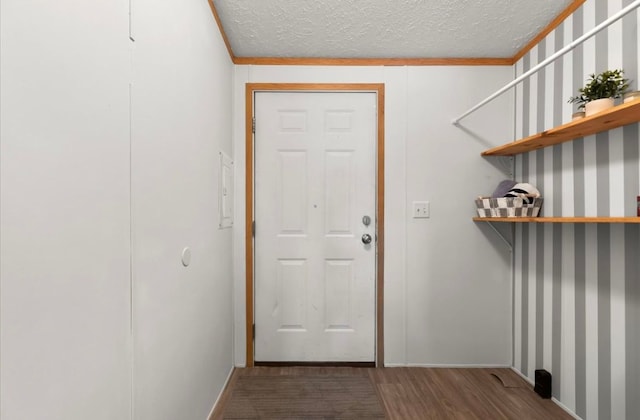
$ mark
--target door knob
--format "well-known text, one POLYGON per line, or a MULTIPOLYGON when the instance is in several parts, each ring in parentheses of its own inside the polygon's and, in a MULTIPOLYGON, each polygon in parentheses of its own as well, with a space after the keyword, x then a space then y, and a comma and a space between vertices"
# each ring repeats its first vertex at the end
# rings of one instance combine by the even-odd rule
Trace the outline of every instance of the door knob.
POLYGON ((372 238, 370 234, 363 234, 361 239, 364 245, 365 244, 370 244, 372 242, 372 238))

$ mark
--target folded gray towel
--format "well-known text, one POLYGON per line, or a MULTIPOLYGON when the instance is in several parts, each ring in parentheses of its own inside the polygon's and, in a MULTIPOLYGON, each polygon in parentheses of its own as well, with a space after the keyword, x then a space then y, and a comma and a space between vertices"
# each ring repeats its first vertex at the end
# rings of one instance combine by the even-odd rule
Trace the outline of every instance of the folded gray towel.
POLYGON ((498 185, 491 197, 496 198, 505 197, 506 194, 517 184, 515 181, 511 180, 502 180, 498 185))

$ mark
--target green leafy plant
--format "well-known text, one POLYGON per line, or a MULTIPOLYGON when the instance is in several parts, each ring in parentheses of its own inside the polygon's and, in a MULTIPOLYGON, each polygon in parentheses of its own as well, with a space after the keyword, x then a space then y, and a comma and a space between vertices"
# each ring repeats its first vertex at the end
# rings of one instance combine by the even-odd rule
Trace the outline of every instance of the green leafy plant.
POLYGON ((624 70, 620 69, 614 70, 607 70, 597 75, 593 74, 590 75, 586 85, 578 90, 579 95, 570 98, 568 102, 578 104, 579 109, 584 108, 585 104, 598 99, 609 98, 620 98, 629 88, 629 80, 623 77, 624 70))

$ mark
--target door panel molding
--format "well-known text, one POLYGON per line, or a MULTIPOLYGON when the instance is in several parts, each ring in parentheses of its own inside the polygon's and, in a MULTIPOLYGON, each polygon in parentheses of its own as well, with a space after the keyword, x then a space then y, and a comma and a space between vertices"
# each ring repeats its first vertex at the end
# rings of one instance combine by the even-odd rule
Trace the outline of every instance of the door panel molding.
POLYGON ((247 83, 245 93, 245 143, 246 175, 245 179, 246 203, 245 237, 246 285, 245 303, 246 307, 246 364, 248 368, 254 365, 254 251, 253 229, 254 211, 254 135, 253 131, 254 99, 256 92, 267 91, 302 91, 313 92, 334 91, 373 92, 377 94, 376 193, 376 225, 377 243, 376 274, 376 342, 375 357, 376 365, 380 367, 384 366, 384 332, 383 328, 384 312, 384 164, 384 88, 384 84, 327 84, 247 83))

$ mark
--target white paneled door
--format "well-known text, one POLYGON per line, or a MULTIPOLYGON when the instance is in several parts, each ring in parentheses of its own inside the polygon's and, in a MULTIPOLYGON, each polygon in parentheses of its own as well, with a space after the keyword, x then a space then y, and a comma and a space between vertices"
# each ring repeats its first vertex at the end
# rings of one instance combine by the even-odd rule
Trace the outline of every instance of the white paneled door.
POLYGON ((328 361, 373 362, 375 353, 375 283, 376 135, 377 129, 376 94, 367 92, 256 92, 255 97, 255 249, 254 263, 255 321, 254 357, 256 362, 276 361, 324 362, 328 361))

